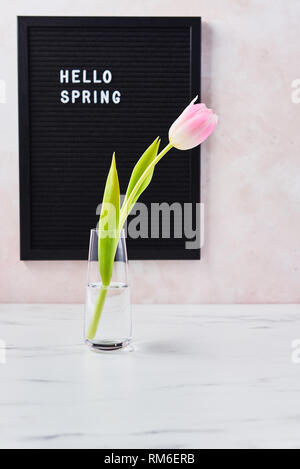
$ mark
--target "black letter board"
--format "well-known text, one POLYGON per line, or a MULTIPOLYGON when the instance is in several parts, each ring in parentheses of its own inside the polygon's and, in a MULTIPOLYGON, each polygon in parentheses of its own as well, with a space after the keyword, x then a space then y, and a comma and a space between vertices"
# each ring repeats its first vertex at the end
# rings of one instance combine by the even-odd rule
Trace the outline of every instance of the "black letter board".
MULTIPOLYGON (((90 229, 95 227, 98 219, 96 208, 101 201, 112 154, 115 150, 122 194, 126 192, 126 187, 134 164, 147 147, 158 135, 162 137, 161 150, 167 142, 168 128, 194 96, 200 95, 200 18, 82 17, 18 17, 19 78, 20 188, 21 260, 79 260, 87 258, 90 229)), ((173 149, 156 167, 151 185, 139 200, 147 204, 166 202, 200 202, 200 149, 185 152, 173 149)), ((185 249, 185 238, 179 239, 173 236, 169 239, 128 239, 129 259, 200 259, 200 249, 185 249)))

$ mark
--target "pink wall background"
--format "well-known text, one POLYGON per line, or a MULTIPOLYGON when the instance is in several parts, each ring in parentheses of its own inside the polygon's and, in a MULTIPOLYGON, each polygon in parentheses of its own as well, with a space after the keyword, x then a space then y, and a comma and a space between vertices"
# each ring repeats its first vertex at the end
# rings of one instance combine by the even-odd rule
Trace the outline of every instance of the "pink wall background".
POLYGON ((189 261, 131 262, 130 269, 134 302, 144 303, 296 303, 300 301, 299 275, 300 253, 300 105, 292 101, 292 82, 300 76, 300 2, 296 0, 132 0, 83 0, 21 1, 12 0, 1 3, 0 26, 0 79, 6 83, 6 102, 0 105, 0 302, 72 303, 83 302, 86 262, 19 262, 17 81, 16 15, 104 15, 203 16, 203 100, 219 114, 220 122, 217 131, 203 146, 203 191, 202 198, 205 203, 205 241, 201 262, 189 261))

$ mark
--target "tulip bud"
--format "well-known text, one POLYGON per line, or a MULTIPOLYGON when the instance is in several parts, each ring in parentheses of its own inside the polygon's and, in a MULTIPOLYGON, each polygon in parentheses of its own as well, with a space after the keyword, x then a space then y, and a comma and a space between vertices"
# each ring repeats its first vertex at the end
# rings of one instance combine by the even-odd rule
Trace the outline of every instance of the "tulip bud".
POLYGON ((182 150, 187 150, 195 147, 200 144, 212 133, 216 126, 218 119, 218 115, 214 114, 212 110, 207 108, 205 104, 201 103, 194 104, 198 97, 198 95, 187 107, 171 126, 169 130, 169 142, 176 148, 182 150))

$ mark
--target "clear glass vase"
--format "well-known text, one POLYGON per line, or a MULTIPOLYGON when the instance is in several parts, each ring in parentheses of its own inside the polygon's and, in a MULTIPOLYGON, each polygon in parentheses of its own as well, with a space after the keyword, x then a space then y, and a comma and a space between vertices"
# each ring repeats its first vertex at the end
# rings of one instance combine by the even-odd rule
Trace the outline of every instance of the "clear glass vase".
POLYGON ((124 348, 131 342, 132 336, 132 325, 131 306, 130 289, 128 279, 128 264, 126 244, 126 240, 124 230, 121 232, 116 251, 111 282, 108 287, 104 287, 102 283, 99 271, 98 256, 98 238, 99 234, 97 230, 91 230, 89 252, 86 296, 85 309, 85 341, 88 346, 95 351, 114 350, 124 348), (91 326, 94 332, 91 334, 91 326))

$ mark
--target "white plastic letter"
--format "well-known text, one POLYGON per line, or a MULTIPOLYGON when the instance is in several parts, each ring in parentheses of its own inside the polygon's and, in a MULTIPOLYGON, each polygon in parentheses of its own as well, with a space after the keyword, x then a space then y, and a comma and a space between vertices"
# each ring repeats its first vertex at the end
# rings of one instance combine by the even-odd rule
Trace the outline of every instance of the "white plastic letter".
POLYGON ((91 80, 87 78, 87 71, 85 70, 83 70, 83 83, 91 83, 91 80))
POLYGON ((112 100, 114 104, 119 104, 120 102, 121 93, 118 91, 114 91, 112 94, 112 100))
POLYGON ((80 96, 80 91, 78 90, 72 90, 72 103, 75 103, 77 98, 81 97, 80 96))
POLYGON ((61 93, 61 103, 65 104, 69 102, 69 94, 67 90, 62 90, 61 93))
POLYGON ((72 83, 80 83, 80 77, 79 79, 80 70, 72 70, 72 83))
POLYGON ((97 70, 93 70, 93 83, 101 83, 101 80, 98 80, 97 75, 97 70))
POLYGON ((85 104, 86 102, 90 104, 91 102, 90 95, 91 97, 91 92, 87 90, 83 90, 82 93, 82 103, 85 104))
POLYGON ((60 70, 60 83, 69 83, 69 71, 67 70, 60 70))
POLYGON ((108 91, 101 90, 100 96, 101 98, 101 104, 105 103, 108 104, 109 102, 109 91, 107 90, 108 91))
POLYGON ((103 79, 104 83, 108 84, 109 83, 112 81, 112 74, 110 70, 105 70, 103 73, 103 79))

